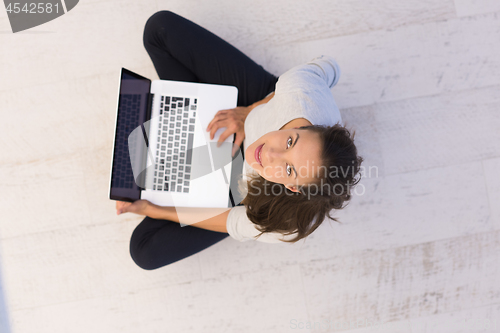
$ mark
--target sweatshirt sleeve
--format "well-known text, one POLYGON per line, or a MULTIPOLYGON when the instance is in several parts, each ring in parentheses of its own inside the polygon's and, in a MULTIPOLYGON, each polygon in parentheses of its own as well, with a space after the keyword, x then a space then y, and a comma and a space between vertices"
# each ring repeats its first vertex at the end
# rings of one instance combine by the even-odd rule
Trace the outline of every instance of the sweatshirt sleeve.
POLYGON ((280 90, 284 92, 297 89, 304 89, 304 82, 312 82, 309 88, 314 89, 316 84, 328 86, 330 89, 337 84, 341 73, 339 66, 332 56, 322 55, 311 60, 304 64, 292 68, 280 76, 280 77, 276 86, 276 94, 278 94, 280 90))
POLYGON ((231 209, 227 218, 226 227, 229 234, 232 238, 242 242, 253 240, 268 243, 283 243, 282 240, 289 240, 295 238, 297 234, 285 235, 277 232, 265 233, 259 237, 255 238, 260 232, 252 221, 250 221, 246 214, 246 206, 238 206, 231 209))

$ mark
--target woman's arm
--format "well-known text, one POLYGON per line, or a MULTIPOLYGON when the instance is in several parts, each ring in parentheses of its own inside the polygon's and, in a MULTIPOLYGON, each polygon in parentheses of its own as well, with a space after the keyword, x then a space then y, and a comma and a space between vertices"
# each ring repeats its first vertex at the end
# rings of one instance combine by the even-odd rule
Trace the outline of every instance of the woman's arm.
POLYGON ((157 219, 163 219, 189 225, 208 230, 227 233, 226 223, 230 208, 203 208, 177 207, 164 207, 155 205, 150 203, 145 211, 145 215, 157 219))
POLYGON ((257 106, 268 102, 274 97, 274 92, 273 92, 260 101, 256 102, 249 106, 245 107, 238 107, 231 109, 222 110, 217 112, 214 117, 208 125, 206 131, 210 133, 210 140, 214 138, 216 132, 220 128, 226 127, 226 130, 222 133, 218 139, 218 145, 225 141, 230 135, 236 134, 234 145, 232 151, 232 157, 236 153, 245 138, 244 127, 245 120, 250 112, 257 106))
POLYGON ((230 208, 210 208, 168 207, 158 206, 146 200, 142 199, 143 200, 136 200, 134 203, 118 201, 116 203, 117 215, 128 212, 147 216, 156 219, 162 219, 193 226, 208 230, 227 233, 226 223, 230 208))

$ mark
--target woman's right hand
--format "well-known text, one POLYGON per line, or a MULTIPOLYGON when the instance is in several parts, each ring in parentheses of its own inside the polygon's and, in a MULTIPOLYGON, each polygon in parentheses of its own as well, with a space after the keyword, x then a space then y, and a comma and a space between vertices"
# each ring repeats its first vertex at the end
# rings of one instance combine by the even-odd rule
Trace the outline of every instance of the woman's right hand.
POLYGON ((236 134, 236 136, 232 152, 232 157, 236 153, 245 138, 244 125, 245 119, 253 108, 246 106, 248 107, 238 107, 231 109, 227 109, 217 112, 207 128, 207 132, 210 132, 210 139, 212 140, 215 134, 219 128, 227 127, 226 129, 220 136, 218 140, 218 147, 232 134, 236 134))

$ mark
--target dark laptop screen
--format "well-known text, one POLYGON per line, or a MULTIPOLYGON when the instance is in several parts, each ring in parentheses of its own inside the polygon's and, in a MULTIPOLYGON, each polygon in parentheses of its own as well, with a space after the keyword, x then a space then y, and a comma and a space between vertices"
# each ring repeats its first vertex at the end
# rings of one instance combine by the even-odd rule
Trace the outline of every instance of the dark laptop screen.
POLYGON ((136 185, 129 155, 128 140, 129 135, 135 129, 151 118, 150 92, 151 80, 123 68, 121 76, 117 115, 117 119, 115 141, 111 177, 111 182, 110 199, 126 201, 132 201, 140 199, 140 194, 141 188, 136 185))

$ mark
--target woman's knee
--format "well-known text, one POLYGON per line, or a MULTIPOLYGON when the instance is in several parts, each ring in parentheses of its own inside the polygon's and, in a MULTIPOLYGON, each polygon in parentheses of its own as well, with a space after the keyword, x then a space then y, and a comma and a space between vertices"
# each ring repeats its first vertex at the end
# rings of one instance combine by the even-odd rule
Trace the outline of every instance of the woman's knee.
POLYGON ((130 254, 132 259, 136 264, 138 266, 143 269, 148 270, 152 270, 158 268, 154 261, 152 257, 148 254, 146 249, 140 246, 138 242, 134 240, 133 236, 130 243, 130 254))
POLYGON ((136 265, 145 270, 152 270, 156 269, 160 267, 150 260, 149 260, 146 258, 141 258, 140 256, 136 256, 132 255, 132 258, 136 265))
POLYGON ((151 41, 151 36, 153 36, 155 31, 161 26, 165 27, 172 23, 175 24, 175 22, 180 16, 172 12, 167 10, 162 10, 164 11, 159 11, 152 15, 147 21, 145 25, 143 37, 143 41, 145 46, 151 41))
POLYGON ((146 24, 147 26, 148 22, 154 22, 159 21, 161 22, 168 21, 172 18, 175 17, 179 16, 178 15, 170 11, 166 10, 162 10, 157 12, 150 17, 147 22, 146 24))
POLYGON ((129 248, 131 257, 136 264, 140 267, 146 270, 152 270, 158 267, 154 265, 153 258, 149 252, 148 241, 148 235, 141 230, 137 227, 132 234, 129 248))

